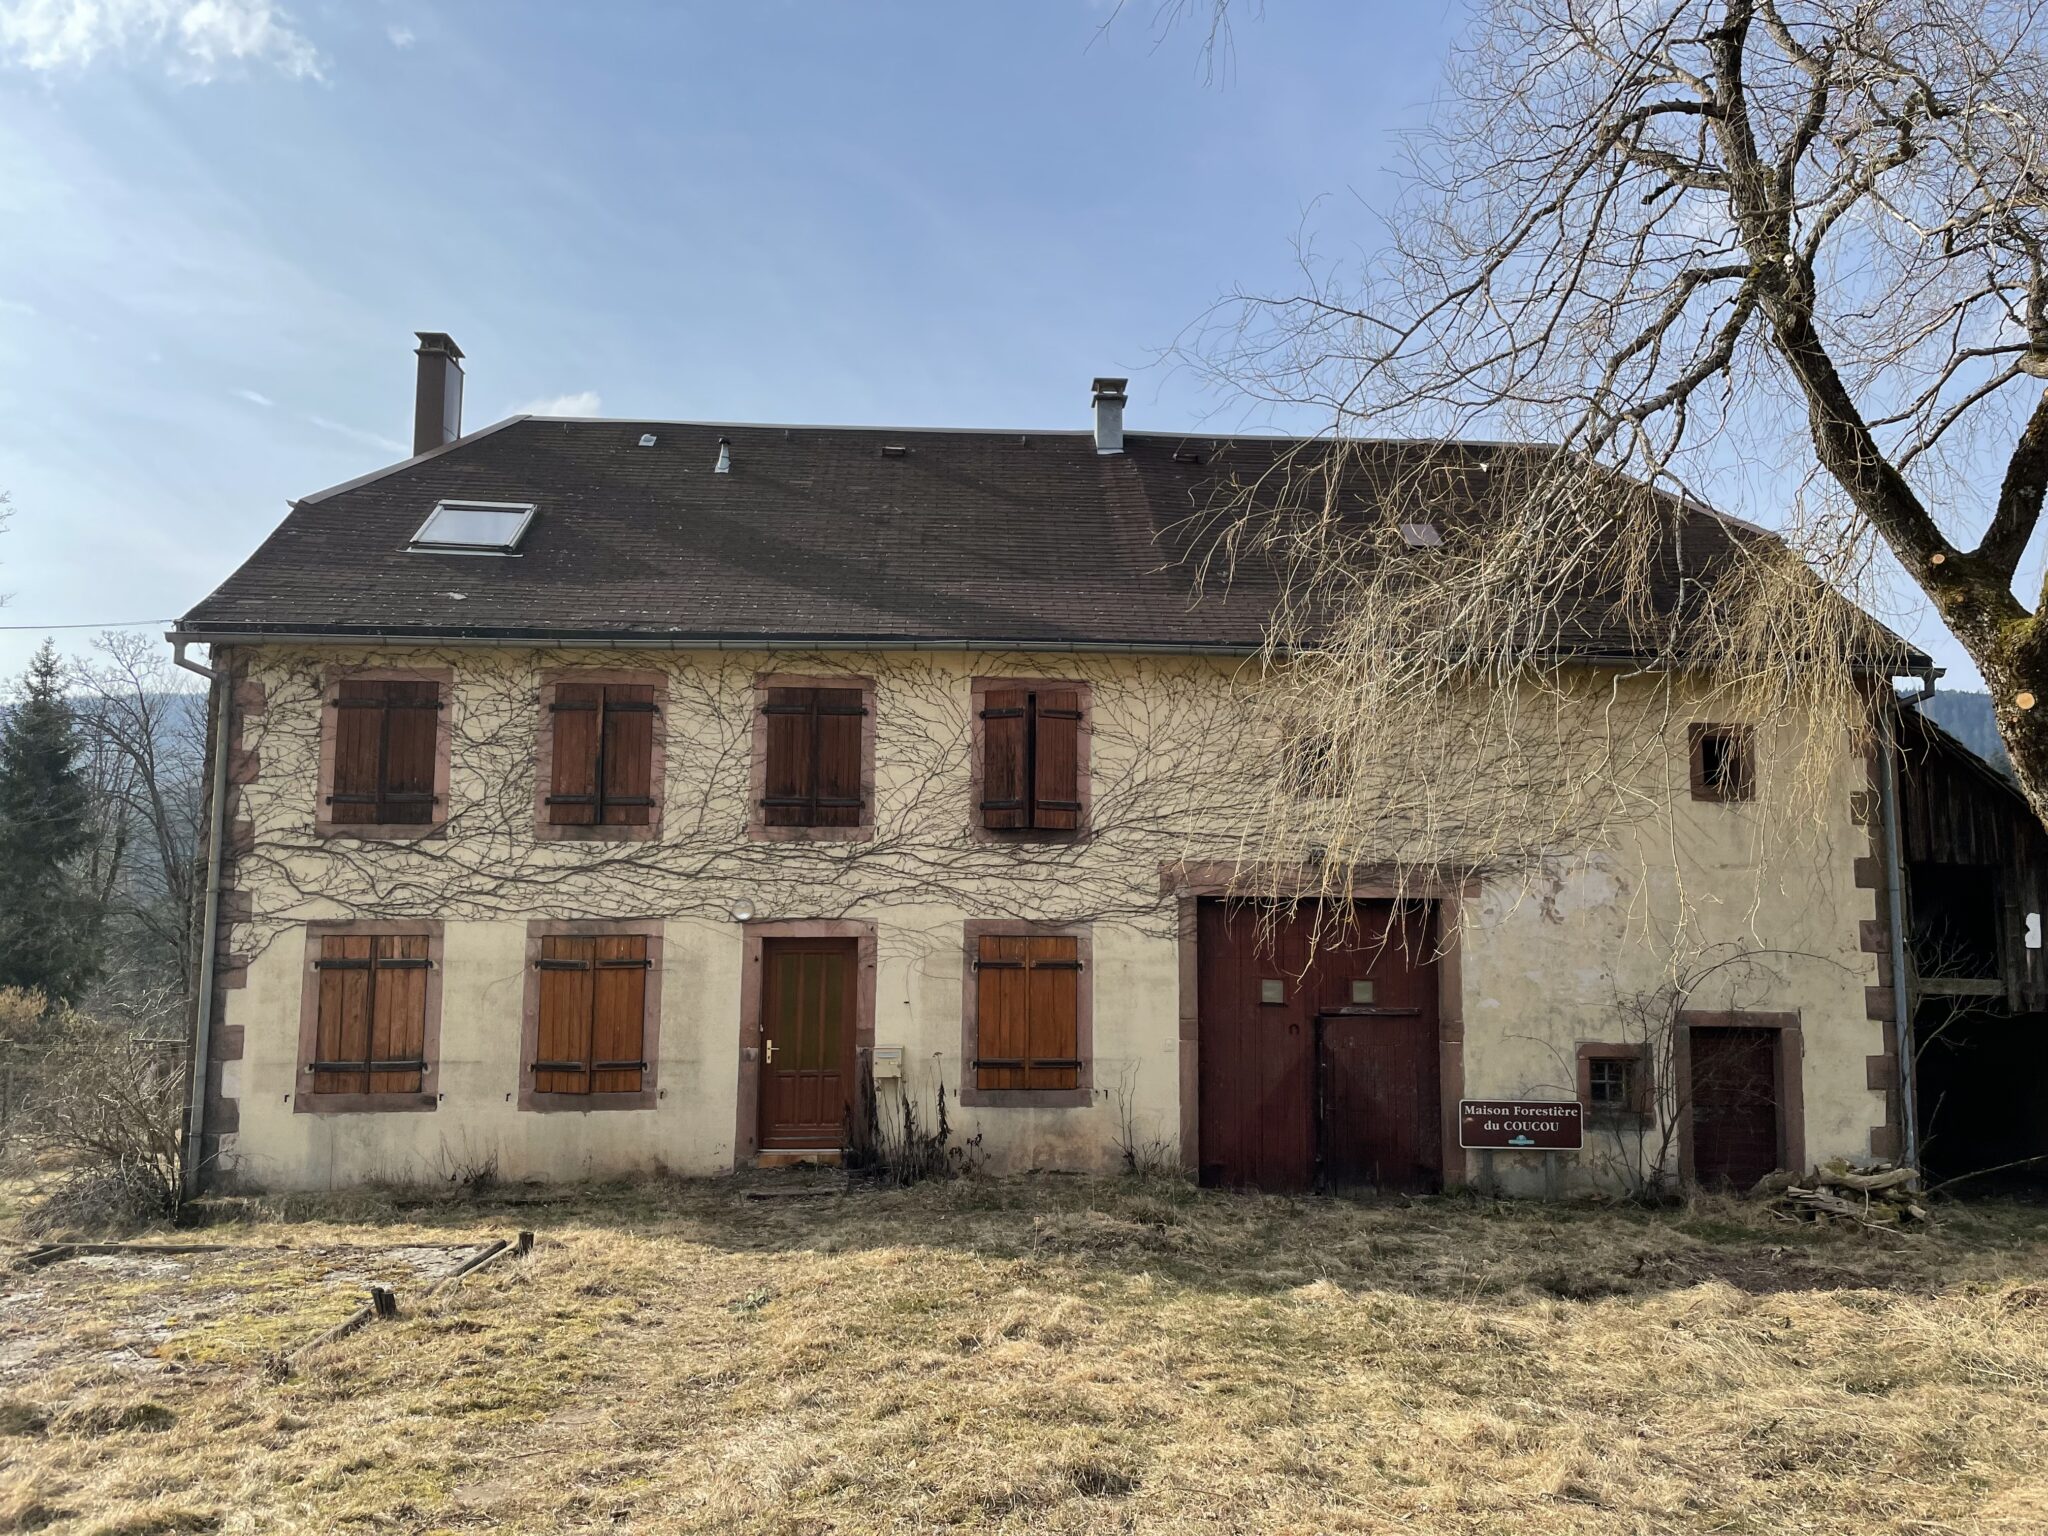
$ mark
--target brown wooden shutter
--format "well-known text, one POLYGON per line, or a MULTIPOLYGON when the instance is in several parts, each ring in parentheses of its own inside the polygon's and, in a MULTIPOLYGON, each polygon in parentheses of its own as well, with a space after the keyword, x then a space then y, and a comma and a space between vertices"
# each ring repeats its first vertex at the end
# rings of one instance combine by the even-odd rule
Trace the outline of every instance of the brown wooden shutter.
POLYGON ((1031 826, 1029 804, 1029 758, 1030 694, 1021 690, 991 691, 984 694, 982 785, 980 807, 983 827, 999 830, 1019 829, 1031 826))
POLYGON ((766 717, 763 822, 769 826, 810 826, 816 799, 814 749, 816 690, 808 688, 777 688, 768 690, 763 712, 766 717))
POLYGON ((592 1065, 591 1092, 638 1092, 644 1083, 644 1035, 648 957, 646 937, 638 935, 611 935, 595 940, 591 1037, 592 1065))
POLYGON ((419 1093, 423 1085, 426 1001, 428 977, 428 940, 423 934, 377 937, 373 984, 373 1002, 370 1042, 371 1054, 370 1093, 419 1093))
POLYGON ((1070 937, 1032 937, 1027 944, 1027 1023, 1025 1087, 1031 1089, 1071 1089, 1078 1086, 1078 1000, 1080 973, 1077 939, 1070 937))
POLYGON ((836 827, 859 827, 864 806, 863 749, 865 710, 860 689, 817 689, 816 744, 816 809, 812 825, 836 827))
POLYGON ((428 824, 435 819, 434 789, 439 727, 439 684, 429 681, 393 681, 385 684, 385 739, 379 818, 385 824, 428 824))
POLYGON ((1079 1086, 1078 1010, 1080 975, 1077 939, 1065 936, 982 936, 978 947, 975 1082, 979 1089, 1071 1090, 1079 1086))
POLYGON ((594 683, 556 683, 549 708, 552 737, 551 783, 546 803, 550 825, 593 825, 598 815, 598 769, 604 697, 603 687, 594 683))
POLYGON ((987 1091, 1023 1087, 1028 1028, 1025 953, 1027 941, 1020 937, 985 935, 979 940, 977 973, 976 1058, 973 1064, 976 1086, 987 1091))
POLYGON ((423 935, 374 936, 334 936, 323 939, 316 965, 318 995, 313 1068, 314 1093, 419 1093, 423 1086, 429 940, 423 935))
POLYGON ((329 819, 337 825, 377 823, 379 816, 380 766, 385 723, 385 694, 383 683, 347 679, 338 684, 335 703, 335 745, 332 781, 328 790, 329 819))
POLYGON ((644 826, 652 824, 653 808, 652 764, 656 710, 653 686, 611 684, 603 688, 602 784, 604 825, 644 826))
POLYGON ((1080 826, 1079 767, 1079 734, 1082 716, 1077 690, 1044 690, 1034 693, 1031 827, 1042 830, 1077 830, 1080 826))
POLYGON ((367 1093, 373 939, 366 937, 324 937, 316 964, 318 1007, 313 1067, 314 1093, 367 1093))
POLYGON ((593 1014, 595 940, 585 937, 547 936, 541 939, 534 1087, 540 1093, 589 1093, 591 1086, 591 1022, 593 1014))

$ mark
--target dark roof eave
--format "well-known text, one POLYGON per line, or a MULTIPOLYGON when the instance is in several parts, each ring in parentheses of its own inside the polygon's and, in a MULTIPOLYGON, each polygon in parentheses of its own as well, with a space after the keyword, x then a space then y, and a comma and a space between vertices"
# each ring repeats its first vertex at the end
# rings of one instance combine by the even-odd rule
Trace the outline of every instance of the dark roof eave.
MULTIPOLYGON (((187 619, 165 635, 173 643, 227 644, 255 642, 324 644, 359 643, 394 645, 550 646, 601 649, 674 650, 735 650, 989 651, 1250 656, 1265 649, 1259 641, 1153 642, 1083 637, 917 637, 862 635, 671 632, 494 627, 393 629, 388 627, 237 624, 208 624, 187 619)), ((1654 665, 1656 659, 1640 652, 1590 649, 1560 653, 1557 658, 1601 667, 1654 665)), ((1933 666, 1931 658, 1915 650, 1904 657, 1896 671, 1865 663, 1856 668, 1858 675, 1873 678, 1923 674, 1933 666)))
POLYGON ((251 642, 329 644, 335 643, 497 645, 666 650, 983 650, 1251 655, 1263 648, 1258 641, 1152 642, 1082 637, 908 637, 904 636, 585 630, 515 627, 444 627, 394 628, 385 626, 222 624, 187 619, 165 635, 172 643, 230 644, 251 642))

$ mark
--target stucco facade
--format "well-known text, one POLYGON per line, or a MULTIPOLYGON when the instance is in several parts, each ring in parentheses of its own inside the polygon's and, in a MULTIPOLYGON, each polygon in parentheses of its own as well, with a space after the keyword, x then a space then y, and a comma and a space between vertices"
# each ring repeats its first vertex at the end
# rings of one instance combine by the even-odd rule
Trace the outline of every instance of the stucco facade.
MULTIPOLYGON (((230 826, 205 1143, 217 1173, 274 1189, 444 1178, 489 1165, 506 1178, 572 1179, 656 1169, 703 1176, 746 1164, 748 934, 766 924, 829 922, 869 933, 874 1048, 900 1048, 903 1076, 876 1084, 882 1117, 907 1093, 927 1119, 942 1084, 954 1133, 997 1168, 1113 1169, 1129 1156, 1195 1164, 1193 1095, 1188 871, 1238 865, 1248 799, 1267 785, 1244 660, 1102 654, 598 652, 447 648, 406 652, 243 646, 220 651, 233 682, 230 826), (355 921, 438 924, 431 1106, 422 1112, 320 1111, 300 1102, 309 925, 355 921), (660 986, 649 1104, 612 1111, 522 1107, 521 1021, 532 969, 530 924, 633 920, 659 936, 660 986), (961 1105, 967 923, 1024 919, 1086 928, 1092 1019, 1086 1105, 961 1105), (369 668, 445 674, 446 807, 423 836, 365 838, 322 824, 323 703, 337 678, 369 668), (535 828, 542 689, 568 676, 628 674, 661 680, 658 832, 628 839, 549 839, 535 828), (750 837, 759 678, 797 673, 872 681, 872 827, 853 839, 776 841, 750 837), (975 679, 1047 678, 1087 685, 1089 835, 1048 845, 993 842, 973 831, 975 679)), ((1702 984, 1687 1008, 1797 1017, 1799 1152, 1804 1159, 1883 1153, 1889 1115, 1866 771, 1842 722, 1762 728, 1756 750, 1766 761, 1811 729, 1840 735, 1840 769, 1791 847, 1768 802, 1704 803, 1687 794, 1687 710, 1674 706, 1631 716, 1650 737, 1636 815, 1530 869, 1474 872, 1444 897, 1444 1009, 1463 1032, 1457 1060, 1465 1096, 1572 1097, 1579 1044, 1617 1040, 1620 1001, 1665 987, 1677 955, 1737 945, 1757 958, 1702 984)), ((1564 1187, 1619 1179, 1616 1139, 1599 1130, 1551 1176, 1564 1187)), ((1538 1189, 1545 1171, 1531 1154, 1452 1161, 1446 1175, 1538 1189)))

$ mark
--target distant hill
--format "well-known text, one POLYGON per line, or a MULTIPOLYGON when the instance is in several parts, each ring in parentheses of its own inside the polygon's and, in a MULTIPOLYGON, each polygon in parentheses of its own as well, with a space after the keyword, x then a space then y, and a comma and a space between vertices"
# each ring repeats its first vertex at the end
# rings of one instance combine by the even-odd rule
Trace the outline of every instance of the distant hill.
POLYGON ((1980 691, 1939 692, 1931 699, 1918 703, 1919 710, 2007 778, 2015 778, 2007 751, 1997 729, 1990 696, 1980 691))

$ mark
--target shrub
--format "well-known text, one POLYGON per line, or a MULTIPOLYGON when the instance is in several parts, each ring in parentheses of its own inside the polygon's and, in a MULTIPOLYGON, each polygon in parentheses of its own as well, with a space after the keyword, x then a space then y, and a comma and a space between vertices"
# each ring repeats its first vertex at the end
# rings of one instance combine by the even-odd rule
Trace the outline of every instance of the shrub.
POLYGON ((120 1026, 69 1010, 54 1010, 56 1020, 29 1071, 20 1111, 8 1129, 11 1137, 65 1168, 62 1179, 24 1219, 32 1232, 103 1230, 176 1217, 182 1200, 180 1138, 185 1079, 182 1062, 160 1045, 120 1026))

